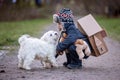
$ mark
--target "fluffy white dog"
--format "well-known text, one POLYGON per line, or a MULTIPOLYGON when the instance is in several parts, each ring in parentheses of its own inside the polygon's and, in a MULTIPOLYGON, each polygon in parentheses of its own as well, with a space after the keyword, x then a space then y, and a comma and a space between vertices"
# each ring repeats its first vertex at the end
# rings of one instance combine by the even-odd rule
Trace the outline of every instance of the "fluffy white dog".
POLYGON ((49 64, 54 67, 58 67, 55 57, 56 51, 56 45, 58 37, 58 33, 55 31, 49 31, 45 33, 40 39, 31 37, 32 36, 26 35, 22 35, 18 40, 18 41, 20 45, 20 47, 18 53, 18 67, 21 68, 28 70, 32 69, 31 68, 30 66, 33 60, 36 59, 41 61, 44 67, 47 67, 47 64, 45 63, 49 63, 49 64))

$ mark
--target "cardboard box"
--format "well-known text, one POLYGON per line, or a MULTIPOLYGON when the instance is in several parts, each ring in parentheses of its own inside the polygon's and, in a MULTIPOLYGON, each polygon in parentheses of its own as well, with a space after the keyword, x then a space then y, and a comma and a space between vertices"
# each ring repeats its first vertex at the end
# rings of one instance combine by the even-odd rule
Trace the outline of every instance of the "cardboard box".
POLYGON ((90 55, 96 56, 96 57, 101 55, 107 52, 108 50, 106 45, 103 39, 103 35, 102 37, 101 32, 99 32, 93 35, 94 36, 88 37, 88 38, 92 47, 92 54, 90 55))
POLYGON ((93 17, 91 14, 88 15, 82 18, 77 21, 78 27, 78 28, 83 34, 88 36, 89 41, 92 47, 92 55, 95 56, 99 56, 107 52, 108 50, 106 45, 103 39, 103 38, 107 36, 105 30, 103 30, 93 17))

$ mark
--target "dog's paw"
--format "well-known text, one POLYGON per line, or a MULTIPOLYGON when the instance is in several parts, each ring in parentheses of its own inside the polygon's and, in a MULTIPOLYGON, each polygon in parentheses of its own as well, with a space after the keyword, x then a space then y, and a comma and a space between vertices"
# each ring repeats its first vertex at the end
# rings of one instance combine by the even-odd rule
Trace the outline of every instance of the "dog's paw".
POLYGON ((21 69, 24 67, 20 64, 18 64, 18 68, 21 69))
POLYGON ((56 64, 54 65, 51 66, 57 68, 58 68, 58 65, 56 64))
POLYGON ((53 67, 49 66, 47 66, 43 68, 47 69, 51 69, 53 67))
POLYGON ((23 69, 27 70, 31 70, 31 68, 27 66, 28 67, 23 67, 23 69))
POLYGON ((19 69, 23 69, 23 67, 18 67, 19 69))

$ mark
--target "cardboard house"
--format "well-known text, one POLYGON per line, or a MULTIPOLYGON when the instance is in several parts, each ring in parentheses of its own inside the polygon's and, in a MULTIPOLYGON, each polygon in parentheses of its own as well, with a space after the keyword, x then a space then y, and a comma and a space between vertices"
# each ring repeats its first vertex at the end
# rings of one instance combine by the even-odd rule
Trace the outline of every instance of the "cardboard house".
POLYGON ((106 33, 105 30, 103 30, 94 18, 91 14, 90 14, 82 18, 80 18, 77 22, 78 28, 83 34, 87 35, 88 38, 91 46, 92 46, 92 51, 91 55, 96 56, 96 57, 106 53, 108 50, 103 38, 106 37, 106 33))

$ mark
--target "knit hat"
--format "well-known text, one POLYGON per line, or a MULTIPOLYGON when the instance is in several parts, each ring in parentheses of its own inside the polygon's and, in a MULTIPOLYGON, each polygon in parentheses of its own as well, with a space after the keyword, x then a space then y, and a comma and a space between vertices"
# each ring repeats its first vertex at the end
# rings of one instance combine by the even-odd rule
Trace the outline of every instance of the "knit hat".
POLYGON ((68 23, 72 23, 73 21, 73 15, 71 10, 67 8, 64 8, 60 10, 57 14, 59 17, 60 22, 68 23))

